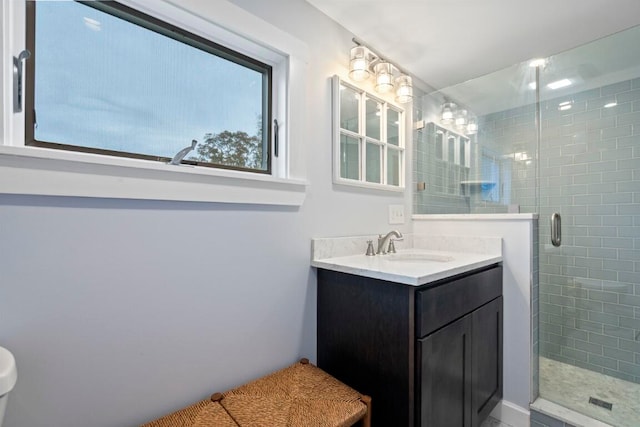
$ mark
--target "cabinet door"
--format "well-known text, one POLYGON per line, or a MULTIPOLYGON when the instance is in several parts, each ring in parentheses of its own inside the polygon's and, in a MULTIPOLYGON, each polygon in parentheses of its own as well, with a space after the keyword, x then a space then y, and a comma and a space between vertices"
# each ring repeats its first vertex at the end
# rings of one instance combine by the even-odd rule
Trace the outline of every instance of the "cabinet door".
POLYGON ((418 367, 419 405, 420 411, 419 418, 421 427, 471 427, 471 421, 471 336, 471 315, 468 315, 418 341, 418 367))
POLYGON ((503 349, 503 298, 500 297, 472 312, 472 346, 473 356, 472 369, 473 385, 472 408, 472 426, 477 427, 483 422, 502 397, 503 379, 502 361, 503 349))

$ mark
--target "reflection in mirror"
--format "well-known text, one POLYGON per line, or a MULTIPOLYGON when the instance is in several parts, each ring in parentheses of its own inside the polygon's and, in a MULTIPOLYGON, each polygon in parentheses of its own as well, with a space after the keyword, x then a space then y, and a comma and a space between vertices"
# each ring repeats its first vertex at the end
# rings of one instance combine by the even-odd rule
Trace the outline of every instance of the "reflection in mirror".
POLYGON ((380 103, 373 99, 368 98, 366 101, 366 136, 377 140, 381 140, 381 135, 380 131, 381 127, 382 112, 381 109, 382 107, 380 103))
POLYGON ((454 163, 455 161, 455 150, 456 146, 457 136, 451 135, 449 135, 447 140, 448 160, 449 163, 454 163))
POLYGON ((462 166, 467 166, 466 157, 466 151, 467 147, 468 139, 464 138, 460 138, 459 143, 459 164, 462 166))
POLYGON ((381 183, 381 146, 375 143, 367 142, 366 147, 366 181, 373 183, 381 183))
POLYGON ((483 148, 481 157, 482 173, 482 180, 479 189, 483 201, 492 202, 499 202, 501 199, 500 191, 501 185, 501 180, 504 175, 506 160, 501 160, 499 155, 492 153, 489 149, 483 148))
POLYGON ((400 113, 392 108, 387 108, 387 124, 386 128, 387 132, 387 143, 397 146, 399 145, 400 113))
POLYGON ((421 131, 417 132, 418 136, 415 141, 416 156, 415 171, 416 182, 425 182, 424 189, 417 192, 414 200, 421 201, 427 198, 440 201, 455 200, 460 207, 462 213, 467 201, 464 198, 469 177, 471 153, 471 139, 452 130, 439 126, 434 123, 428 123, 421 131), (420 153, 425 153, 421 157, 420 153))
POLYGON ((443 156, 444 148, 444 130, 437 128, 435 132, 435 158, 439 160, 444 160, 443 156))
POLYGON ((399 185, 400 181, 400 151, 389 148, 387 154, 388 152, 387 161, 387 182, 391 185, 399 185))
POLYGON ((517 194, 523 201, 519 209, 522 213, 536 210, 532 184, 535 185, 536 160, 529 156, 527 161, 513 162, 515 153, 536 153, 535 92, 528 86, 535 77, 535 70, 524 63, 423 96, 415 107, 416 119, 428 125, 414 132, 414 149, 420 152, 426 152, 426 156, 415 164, 414 175, 417 182, 425 182, 424 191, 416 191, 414 197, 414 214, 443 213, 506 213, 517 194), (467 126, 458 126, 442 116, 446 112, 445 105, 456 110, 466 110, 468 119, 467 126), (490 160, 482 153, 491 153, 490 160))
POLYGON ((458 194, 459 183, 458 172, 457 168, 450 162, 447 166, 448 180, 447 193, 452 194, 458 194))
POLYGON ((340 173, 342 178, 358 180, 360 177, 360 149, 359 151, 360 143, 359 139, 341 134, 340 139, 340 173))
POLYGON ((340 127, 347 130, 358 133, 359 129, 359 104, 360 94, 354 90, 341 84, 340 87, 340 127))

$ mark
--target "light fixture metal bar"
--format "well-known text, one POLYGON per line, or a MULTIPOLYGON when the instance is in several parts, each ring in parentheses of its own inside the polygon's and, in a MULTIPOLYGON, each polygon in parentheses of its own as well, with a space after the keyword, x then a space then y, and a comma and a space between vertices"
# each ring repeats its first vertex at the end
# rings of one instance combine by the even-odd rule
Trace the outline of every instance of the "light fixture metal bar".
POLYGON ((356 45, 366 47, 372 54, 376 56, 378 60, 385 61, 391 63, 396 70, 403 74, 411 76, 412 75, 396 65, 396 62, 390 60, 386 57, 374 49, 373 49, 368 45, 355 37, 353 37, 352 40, 356 45))

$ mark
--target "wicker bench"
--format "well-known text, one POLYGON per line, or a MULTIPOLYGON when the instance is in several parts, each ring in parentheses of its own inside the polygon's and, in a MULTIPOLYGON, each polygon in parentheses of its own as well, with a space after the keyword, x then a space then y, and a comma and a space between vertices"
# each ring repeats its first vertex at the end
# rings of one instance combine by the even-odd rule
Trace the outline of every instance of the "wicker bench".
POLYGON ((306 358, 300 362, 227 392, 214 394, 209 398, 152 422, 143 425, 142 427, 338 427, 352 426, 359 421, 363 427, 370 427, 371 419, 371 400, 368 396, 362 395, 310 363, 306 358))

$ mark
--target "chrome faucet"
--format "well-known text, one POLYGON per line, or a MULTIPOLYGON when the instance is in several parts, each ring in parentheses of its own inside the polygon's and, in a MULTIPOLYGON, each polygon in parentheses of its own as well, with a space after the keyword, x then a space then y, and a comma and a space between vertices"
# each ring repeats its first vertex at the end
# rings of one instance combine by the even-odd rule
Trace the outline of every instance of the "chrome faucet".
POLYGON ((395 236, 397 240, 403 238, 403 234, 396 230, 392 230, 384 236, 379 235, 378 240, 378 245, 376 253, 378 255, 385 255, 388 251, 387 246, 389 241, 392 236, 395 236))

